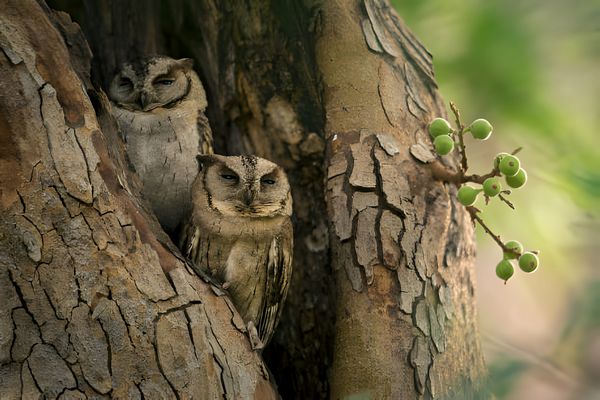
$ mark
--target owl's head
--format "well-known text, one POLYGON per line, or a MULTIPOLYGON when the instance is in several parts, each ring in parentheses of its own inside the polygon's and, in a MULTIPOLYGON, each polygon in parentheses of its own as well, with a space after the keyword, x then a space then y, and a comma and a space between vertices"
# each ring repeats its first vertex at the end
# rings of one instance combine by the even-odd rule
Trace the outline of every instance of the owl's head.
POLYGON ((109 89, 109 96, 112 101, 122 107, 134 111, 142 111, 147 112, 159 107, 169 106, 181 99, 189 92, 191 83, 188 75, 192 71, 193 61, 187 58, 177 60, 164 56, 153 56, 133 61, 124 63, 113 79, 109 89))
POLYGON ((199 155, 200 172, 194 185, 193 196, 197 195, 199 190, 206 195, 210 207, 225 216, 258 218, 273 217, 278 215, 291 216, 292 212, 292 200, 290 187, 284 170, 276 164, 265 159, 254 156, 237 156, 199 155))

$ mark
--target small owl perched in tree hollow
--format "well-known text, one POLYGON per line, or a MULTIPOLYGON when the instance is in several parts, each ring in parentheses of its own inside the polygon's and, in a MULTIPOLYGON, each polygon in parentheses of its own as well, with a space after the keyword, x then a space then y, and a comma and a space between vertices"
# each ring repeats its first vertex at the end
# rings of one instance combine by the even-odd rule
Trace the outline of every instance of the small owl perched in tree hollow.
POLYGON ((109 94, 112 103, 112 113, 118 122, 120 130, 125 142, 128 156, 143 184, 142 194, 149 202, 160 223, 167 232, 173 234, 184 215, 189 213, 191 187, 198 171, 196 156, 200 154, 212 154, 212 134, 204 111, 207 105, 206 96, 201 82, 192 68, 192 59, 177 60, 164 56, 153 56, 123 64, 110 85, 109 94))
POLYGON ((248 326, 253 348, 260 348, 268 343, 279 320, 292 273, 293 232, 291 220, 292 208, 291 190, 285 173, 281 167, 267 160, 253 156, 227 156, 210 155, 199 156, 200 170, 192 189, 192 214, 182 233, 180 245, 184 254, 194 261, 195 266, 222 282, 227 289, 236 308, 248 326), (258 335, 259 342, 254 336, 258 335))

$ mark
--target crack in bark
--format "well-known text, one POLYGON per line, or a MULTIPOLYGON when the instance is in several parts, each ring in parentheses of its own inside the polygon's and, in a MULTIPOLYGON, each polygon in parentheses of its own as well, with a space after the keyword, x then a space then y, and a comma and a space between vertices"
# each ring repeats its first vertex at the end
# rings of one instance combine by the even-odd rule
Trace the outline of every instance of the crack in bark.
POLYGON ((189 307, 185 307, 183 310, 183 314, 185 317, 187 322, 186 323, 188 334, 190 338, 194 352, 194 356, 199 363, 200 359, 197 353, 196 347, 197 349, 196 343, 192 330, 191 324, 192 322, 188 313, 187 308, 189 307))
POLYGON ((14 361, 13 358, 13 349, 15 344, 16 338, 16 331, 17 329, 16 324, 14 320, 14 311, 18 309, 23 307, 14 307, 10 310, 12 329, 12 338, 11 345, 9 351, 9 355, 10 359, 14 361))
MULTIPOLYGON (((346 160, 346 171, 343 173, 344 177, 342 189, 346 195, 346 212, 351 216, 353 195, 355 188, 350 184, 349 179, 353 171, 354 167, 354 159, 349 149, 342 150, 344 156, 346 160)), ((352 235, 351 237, 354 237, 354 229, 352 235)))
MULTIPOLYGON (((32 380, 36 387, 39 392, 43 394, 45 392, 44 391, 39 384, 35 378, 35 375, 34 375, 28 360, 27 358, 24 362, 23 360, 24 365, 26 362, 29 373, 32 378, 32 380)), ((32 348, 30 351, 30 356, 33 349, 33 345, 32 348)), ((22 371, 21 373, 21 380, 22 378, 22 371)), ((23 384, 22 387, 23 389, 23 384)))
POLYGON ((18 196, 22 209, 22 214, 26 213, 26 204, 19 190, 16 190, 16 192, 18 196))
POLYGON ((160 318, 171 313, 179 311, 184 311, 188 308, 194 305, 204 304, 203 303, 203 302, 199 300, 192 300, 188 302, 179 306, 173 307, 163 311, 157 313, 153 320, 153 323, 157 323, 160 318))
MULTIPOLYGON (((109 372, 109 374, 111 378, 111 380, 113 375, 112 366, 112 348, 110 339, 108 333, 104 327, 102 326, 102 322, 100 319, 100 322, 102 327, 102 331, 104 335, 107 346, 107 368, 109 372)), ((111 394, 113 390, 112 384, 110 391, 106 394, 111 394)))
POLYGON ((90 230, 91 236, 90 234, 91 239, 94 243, 96 246, 98 252, 102 251, 104 250, 100 248, 100 245, 99 245, 94 237, 93 232, 94 234, 95 229, 93 229, 86 217, 83 213, 81 213, 77 215, 82 215, 83 220, 86 224, 89 230, 90 230))
POLYGON ((28 183, 32 183, 35 170, 36 169, 38 165, 42 164, 42 162, 43 161, 39 160, 32 166, 31 170, 30 175, 28 182, 28 183))
POLYGON ((95 199, 94 193, 95 189, 92 182, 91 171, 92 171, 89 163, 87 155, 82 145, 81 144, 77 134, 76 129, 72 128, 68 128, 73 130, 73 136, 83 156, 84 161, 86 165, 86 174, 87 172, 88 181, 90 184, 92 192, 92 201, 89 203, 93 203, 95 199))
MULTIPOLYGON (((23 368, 25 367, 25 363, 27 363, 27 360, 25 360, 21 363, 21 367, 19 372, 19 376, 20 390, 19 397, 22 398, 23 396, 24 389, 23 372, 23 368)), ((33 383, 37 385, 35 382, 33 383)))
MULTIPOLYGON (((356 249, 356 234, 358 230, 358 213, 351 221, 352 224, 350 240, 351 249, 350 252, 352 259, 352 265, 345 265, 345 272, 349 275, 348 269, 353 269, 357 270, 360 276, 360 286, 355 288, 352 284, 353 289, 358 292, 362 292, 364 288, 368 285, 368 280, 366 274, 365 269, 360 267, 360 264, 358 260, 358 255, 356 249)), ((353 280, 348 275, 348 279, 352 282, 353 280)), ((342 242, 342 247, 344 244, 342 242)))
MULTIPOLYGON (((27 304, 24 297, 21 289, 14 277, 12 272, 10 268, 7 268, 8 274, 8 276, 12 283, 16 293, 19 298, 19 300, 21 303, 22 308, 27 312, 32 320, 32 321, 36 321, 36 320, 32 312, 28 309, 27 304)), ((40 327, 42 326, 38 324, 40 327)))
MULTIPOLYGON (((381 264, 389 268, 385 263, 383 247, 383 242, 381 234, 381 222, 385 208, 385 204, 383 188, 383 180, 381 175, 380 166, 376 156, 375 155, 375 149, 378 145, 376 144, 372 147, 370 155, 373 161, 374 167, 374 172, 376 179, 376 192, 378 199, 378 213, 376 217, 375 228, 378 258, 381 264)), ((379 146, 383 148, 378 140, 379 146)))
MULTIPOLYGON (((395 206, 388 201, 387 194, 383 188, 383 178, 381 174, 381 161, 375 156, 374 161, 376 170, 382 185, 382 194, 383 206, 388 210, 398 216, 404 221, 407 217, 406 212, 402 209, 395 206)), ((410 199, 404 199, 402 200, 410 203, 410 199)))

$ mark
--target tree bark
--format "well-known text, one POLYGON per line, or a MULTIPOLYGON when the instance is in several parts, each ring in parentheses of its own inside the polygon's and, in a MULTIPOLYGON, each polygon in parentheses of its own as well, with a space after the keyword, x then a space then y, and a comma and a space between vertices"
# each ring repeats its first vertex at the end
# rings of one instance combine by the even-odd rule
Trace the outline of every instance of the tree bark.
POLYGON ((455 201, 455 187, 434 180, 428 167, 412 156, 432 148, 425 126, 432 117, 445 115, 432 73, 431 58, 384 0, 271 1, 197 0, 107 0, 100 2, 52 1, 53 7, 64 9, 80 22, 94 57, 91 61, 85 39, 67 16, 30 1, 5 3, 0 12, 1 67, 0 128, 2 143, 0 256, 1 300, 0 305, 0 394, 14 386, 15 396, 43 392, 50 398, 76 391, 92 396, 211 398, 268 398, 276 396, 261 357, 251 351, 238 315, 222 292, 195 276, 139 199, 136 178, 128 173, 122 147, 102 91, 122 61, 150 53, 193 58, 206 91, 217 154, 256 154, 281 164, 288 172, 294 195, 294 272, 282 320, 264 356, 283 398, 311 399, 357 395, 361 398, 473 398, 485 373, 476 322, 473 261, 473 231, 466 211, 455 201))
POLYGON ((277 398, 266 368, 245 337, 243 323, 227 299, 197 277, 175 251, 153 217, 140 206, 135 185, 129 185, 121 145, 108 110, 105 96, 88 85, 86 77, 76 75, 75 66, 89 66, 89 51, 69 54, 67 48, 86 50, 85 40, 65 14, 57 14, 35 1, 14 1, 3 4, 0 16, 0 135, 2 153, 0 247, 0 392, 3 398, 277 398))
POLYGON ((367 398, 473 397, 478 390, 484 369, 476 322, 473 261, 474 249, 473 231, 466 210, 456 202, 456 187, 434 180, 428 166, 416 160, 410 152, 422 147, 431 148, 426 126, 430 120, 445 113, 433 76, 431 56, 410 33, 385 0, 337 1, 323 3, 322 33, 317 41, 316 58, 322 75, 326 120, 325 134, 328 142, 327 196, 333 268, 335 272, 337 314, 333 365, 331 373, 331 396, 335 399, 362 392, 367 398))

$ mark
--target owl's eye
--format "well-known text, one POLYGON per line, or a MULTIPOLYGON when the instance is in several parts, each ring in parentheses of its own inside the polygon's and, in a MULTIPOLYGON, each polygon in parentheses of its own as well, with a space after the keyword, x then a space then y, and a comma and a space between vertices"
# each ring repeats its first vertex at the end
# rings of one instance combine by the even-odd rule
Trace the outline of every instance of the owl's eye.
POLYGON ((221 177, 226 180, 237 180, 238 178, 237 176, 229 174, 222 174, 221 177))
POLYGON ((132 82, 130 79, 122 77, 119 81, 119 87, 122 88, 128 88, 133 86, 132 82))
POLYGON ((158 79, 153 83, 159 85, 168 86, 172 85, 174 81, 174 79, 162 78, 163 79, 158 79))
POLYGON ((268 185, 271 185, 275 184, 275 180, 267 178, 265 178, 261 180, 261 182, 268 185))

